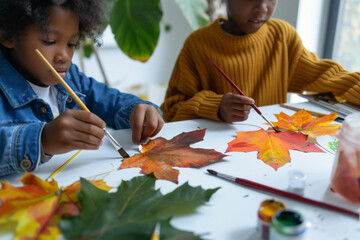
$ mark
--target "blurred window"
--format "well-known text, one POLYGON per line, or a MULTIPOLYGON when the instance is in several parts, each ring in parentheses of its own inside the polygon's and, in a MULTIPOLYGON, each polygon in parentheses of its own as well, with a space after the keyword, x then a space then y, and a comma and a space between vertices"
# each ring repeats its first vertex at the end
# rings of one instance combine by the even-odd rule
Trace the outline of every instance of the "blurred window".
POLYGON ((338 18, 335 35, 335 39, 333 49, 332 59, 342 64, 346 70, 353 72, 360 72, 360 0, 341 0, 339 7, 338 18))

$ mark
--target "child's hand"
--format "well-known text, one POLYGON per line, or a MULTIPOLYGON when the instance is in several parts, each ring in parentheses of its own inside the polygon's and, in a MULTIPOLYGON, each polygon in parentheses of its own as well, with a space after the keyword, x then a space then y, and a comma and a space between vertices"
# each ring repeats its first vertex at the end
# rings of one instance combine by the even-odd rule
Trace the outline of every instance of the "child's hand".
POLYGON ((231 93, 226 93, 222 98, 220 103, 219 110, 219 117, 224 121, 230 123, 240 121, 244 121, 247 119, 251 109, 251 104, 254 104, 254 100, 248 97, 235 94, 231 93))
POLYGON ((130 126, 132 129, 132 141, 137 144, 145 142, 148 138, 156 135, 160 131, 164 124, 163 120, 159 113, 157 112, 156 108, 150 105, 146 104, 137 104, 134 108, 130 117, 130 126))
POLYGON ((105 122, 94 114, 81 110, 67 110, 60 115, 55 119, 45 125, 42 134, 42 146, 45 154, 50 155, 65 153, 77 149, 98 149, 102 143, 102 139, 104 136, 103 128, 105 127, 105 122))

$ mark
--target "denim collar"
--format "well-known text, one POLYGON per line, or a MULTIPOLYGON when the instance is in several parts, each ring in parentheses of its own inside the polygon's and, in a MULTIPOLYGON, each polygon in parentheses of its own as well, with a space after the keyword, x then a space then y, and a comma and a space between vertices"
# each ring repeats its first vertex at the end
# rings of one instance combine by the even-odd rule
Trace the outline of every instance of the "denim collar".
MULTIPOLYGON (((0 88, 8 100, 10 104, 13 108, 18 108, 30 103, 34 100, 38 98, 38 97, 26 80, 12 65, 0 52, 0 88)), ((68 95, 65 89, 59 84, 55 86, 59 92, 60 92, 64 95, 68 95)), ((68 82, 67 75, 64 80, 68 82)))

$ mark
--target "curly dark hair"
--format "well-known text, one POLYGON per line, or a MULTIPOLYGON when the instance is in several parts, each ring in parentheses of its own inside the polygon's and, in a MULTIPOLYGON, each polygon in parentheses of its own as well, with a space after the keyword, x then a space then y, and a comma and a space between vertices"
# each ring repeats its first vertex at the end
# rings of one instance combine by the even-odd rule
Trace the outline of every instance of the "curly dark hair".
POLYGON ((1 0, 0 7, 0 31, 2 40, 14 40, 19 39, 30 25, 35 24, 45 31, 46 31, 49 23, 49 13, 52 8, 58 6, 64 7, 73 10, 79 18, 79 25, 80 41, 84 40, 85 38, 93 40, 97 43, 99 43, 98 37, 104 29, 105 25, 105 19, 104 14, 106 3, 104 0, 1 0))

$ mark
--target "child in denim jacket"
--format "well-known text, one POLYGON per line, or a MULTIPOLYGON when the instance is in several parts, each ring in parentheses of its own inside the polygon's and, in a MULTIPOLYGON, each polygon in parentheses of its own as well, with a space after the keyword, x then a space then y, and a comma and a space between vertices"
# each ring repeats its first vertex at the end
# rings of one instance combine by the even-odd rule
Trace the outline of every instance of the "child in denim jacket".
POLYGON ((163 126, 163 120, 158 112, 159 108, 149 102, 145 102, 133 95, 122 93, 86 76, 78 70, 77 66, 71 63, 74 52, 80 41, 86 38, 95 38, 101 31, 104 25, 104 1, 95 0, 2 0, 0 7, 0 125, 0 175, 5 175, 20 171, 34 171, 38 165, 47 160, 48 156, 65 153, 77 149, 98 149, 102 142, 105 125, 115 129, 132 128, 132 139, 134 143, 140 143, 157 134, 163 126), (36 54, 35 49, 39 50, 86 105, 90 109, 91 113, 81 110, 36 54))

